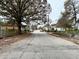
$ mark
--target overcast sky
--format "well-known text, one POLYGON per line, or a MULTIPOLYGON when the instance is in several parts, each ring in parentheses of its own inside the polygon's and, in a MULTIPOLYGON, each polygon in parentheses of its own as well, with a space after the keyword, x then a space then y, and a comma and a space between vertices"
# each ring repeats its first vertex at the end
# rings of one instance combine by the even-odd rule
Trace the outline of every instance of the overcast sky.
POLYGON ((64 0, 48 0, 48 3, 50 3, 52 8, 52 11, 50 15, 50 20, 51 18, 53 22, 56 23, 56 21, 60 18, 61 14, 61 13, 64 9, 64 0))
POLYGON ((52 23, 56 23, 56 21, 60 18, 61 14, 61 11, 65 10, 64 9, 64 0, 48 0, 48 4, 49 2, 52 8, 52 12, 50 14, 50 19, 54 22, 52 23))

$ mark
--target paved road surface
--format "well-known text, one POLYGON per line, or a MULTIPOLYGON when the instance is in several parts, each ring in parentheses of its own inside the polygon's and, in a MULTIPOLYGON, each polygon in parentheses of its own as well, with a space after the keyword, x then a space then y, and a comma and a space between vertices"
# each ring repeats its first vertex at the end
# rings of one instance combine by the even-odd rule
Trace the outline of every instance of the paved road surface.
POLYGON ((10 46, 6 47, 1 50, 0 51, 0 59, 79 59, 79 47, 75 44, 71 42, 67 41, 57 37, 51 36, 44 32, 43 32, 36 31, 32 33, 32 37, 31 35, 30 37, 25 39, 25 40, 15 43, 10 46), (28 41, 26 40, 29 39, 28 41))

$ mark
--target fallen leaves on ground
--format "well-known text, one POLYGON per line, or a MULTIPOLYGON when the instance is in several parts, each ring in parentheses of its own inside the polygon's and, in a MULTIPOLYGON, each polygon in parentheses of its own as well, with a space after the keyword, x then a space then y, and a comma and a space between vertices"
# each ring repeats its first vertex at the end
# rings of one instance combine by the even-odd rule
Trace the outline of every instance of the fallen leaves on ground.
POLYGON ((49 34, 54 36, 62 38, 69 41, 74 42, 74 43, 79 45, 79 39, 74 38, 70 37, 64 36, 57 34, 50 32, 49 33, 49 34))
POLYGON ((11 44, 24 39, 30 36, 31 34, 32 33, 27 33, 25 34, 18 35, 11 37, 7 37, 6 39, 6 37, 2 39, 0 39, 0 46, 10 45, 11 44))

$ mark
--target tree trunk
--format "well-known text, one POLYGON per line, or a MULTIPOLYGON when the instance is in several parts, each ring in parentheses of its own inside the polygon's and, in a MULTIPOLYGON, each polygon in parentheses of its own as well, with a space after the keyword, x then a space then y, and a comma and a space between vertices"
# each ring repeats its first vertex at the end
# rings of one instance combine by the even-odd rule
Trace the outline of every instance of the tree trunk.
POLYGON ((15 23, 13 26, 13 30, 15 30, 15 23))
POLYGON ((21 19, 18 19, 18 23, 17 21, 18 25, 17 23, 18 29, 18 34, 22 34, 21 27, 21 19))

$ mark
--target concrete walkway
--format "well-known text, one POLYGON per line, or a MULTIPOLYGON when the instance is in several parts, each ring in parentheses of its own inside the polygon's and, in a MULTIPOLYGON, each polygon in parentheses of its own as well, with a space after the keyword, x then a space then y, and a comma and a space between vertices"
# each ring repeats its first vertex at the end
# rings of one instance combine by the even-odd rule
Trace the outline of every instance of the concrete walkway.
POLYGON ((79 46, 73 43, 62 39, 58 37, 48 35, 47 33, 43 32, 39 32, 39 30, 37 31, 35 31, 31 34, 33 35, 28 38, 26 38, 26 39, 19 42, 13 44, 9 46, 4 48, 1 50, 0 51, 0 59, 79 59, 79 46), (26 40, 29 39, 28 41, 26 40))

